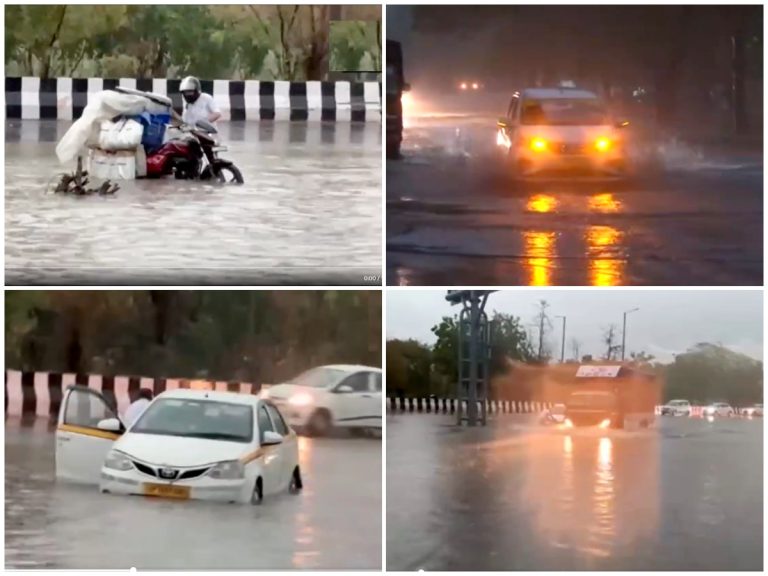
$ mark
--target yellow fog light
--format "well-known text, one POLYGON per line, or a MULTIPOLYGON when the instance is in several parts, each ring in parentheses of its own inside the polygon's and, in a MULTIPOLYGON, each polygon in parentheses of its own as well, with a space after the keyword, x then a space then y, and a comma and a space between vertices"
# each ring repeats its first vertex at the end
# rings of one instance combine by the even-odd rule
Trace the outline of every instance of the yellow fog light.
POLYGON ((530 142, 530 147, 532 151, 538 152, 542 152, 547 150, 548 145, 546 140, 542 138, 533 138, 530 142))
POLYGON ((599 151, 603 152, 609 150, 612 144, 611 140, 607 138, 598 138, 595 143, 595 148, 599 151))

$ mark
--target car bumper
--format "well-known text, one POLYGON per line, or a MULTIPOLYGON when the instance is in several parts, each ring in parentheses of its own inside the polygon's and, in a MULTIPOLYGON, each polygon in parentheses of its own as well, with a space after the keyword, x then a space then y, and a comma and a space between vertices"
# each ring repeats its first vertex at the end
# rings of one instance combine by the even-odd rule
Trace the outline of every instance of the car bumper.
POLYGON ((127 495, 137 495, 186 500, 186 499, 225 502, 236 502, 245 503, 250 502, 253 488, 250 478, 227 480, 218 480, 204 477, 186 481, 171 482, 149 477, 136 471, 124 471, 102 468, 100 479, 100 491, 105 493, 127 495), (151 486, 161 486, 167 488, 177 488, 176 495, 167 495, 149 492, 151 486))
POLYGON ((517 155, 517 167, 519 172, 524 175, 531 175, 549 172, 576 171, 592 171, 608 173, 622 173, 625 167, 625 160, 623 155, 617 152, 606 154, 572 154, 550 153, 533 153, 522 149, 517 155))

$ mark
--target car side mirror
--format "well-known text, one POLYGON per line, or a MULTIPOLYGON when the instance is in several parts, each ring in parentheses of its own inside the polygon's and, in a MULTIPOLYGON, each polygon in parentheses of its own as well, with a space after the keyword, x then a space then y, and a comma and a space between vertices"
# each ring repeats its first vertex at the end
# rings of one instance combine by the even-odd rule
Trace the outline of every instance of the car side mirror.
POLYGON ((281 444, 283 441, 283 436, 276 432, 272 431, 265 431, 263 439, 261 443, 264 446, 281 444))
POLYGON ((402 92, 408 92, 411 90, 411 86, 409 83, 405 82, 402 86, 402 92))
POLYGON ((350 393, 354 391, 352 387, 348 385, 343 384, 339 386, 338 386, 335 391, 337 393, 350 393))
POLYGON ((97 423, 97 429, 112 432, 118 433, 122 431, 122 425, 117 418, 109 418, 101 420, 97 423))

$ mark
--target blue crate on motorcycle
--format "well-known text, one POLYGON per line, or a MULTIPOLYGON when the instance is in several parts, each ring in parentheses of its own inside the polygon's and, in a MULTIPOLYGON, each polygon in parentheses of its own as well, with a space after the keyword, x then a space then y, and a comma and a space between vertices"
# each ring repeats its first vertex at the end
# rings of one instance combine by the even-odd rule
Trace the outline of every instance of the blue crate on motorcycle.
POLYGON ((145 112, 140 115, 131 118, 141 123, 144 129, 141 143, 148 152, 160 147, 163 143, 167 124, 169 123, 171 118, 170 114, 153 114, 145 112))

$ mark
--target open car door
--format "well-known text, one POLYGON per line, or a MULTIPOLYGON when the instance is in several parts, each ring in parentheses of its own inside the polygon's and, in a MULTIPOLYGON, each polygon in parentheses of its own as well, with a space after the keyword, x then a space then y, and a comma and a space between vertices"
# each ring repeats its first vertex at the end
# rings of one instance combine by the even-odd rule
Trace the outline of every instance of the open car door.
POLYGON ((83 386, 72 386, 67 389, 61 405, 56 433, 56 478, 73 482, 91 484, 98 484, 103 463, 114 442, 125 430, 116 413, 100 392, 83 386))

